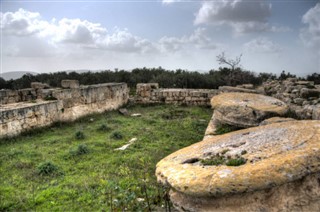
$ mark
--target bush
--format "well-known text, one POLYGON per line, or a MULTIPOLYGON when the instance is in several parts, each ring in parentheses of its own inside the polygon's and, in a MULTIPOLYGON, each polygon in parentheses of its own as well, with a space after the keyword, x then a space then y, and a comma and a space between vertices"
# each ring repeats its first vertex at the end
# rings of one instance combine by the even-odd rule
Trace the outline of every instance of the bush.
POLYGON ((104 132, 110 130, 110 126, 109 128, 106 124, 101 124, 98 128, 97 130, 100 131, 104 132))
POLYGON ((77 156, 89 153, 89 149, 86 144, 79 144, 75 149, 71 149, 70 151, 70 155, 73 156, 77 156))
POLYGON ((85 136, 83 132, 81 131, 77 131, 75 135, 76 139, 81 140, 85 138, 85 136))
POLYGON ((224 157, 216 156, 216 157, 208 159, 205 159, 201 160, 202 165, 212 166, 216 166, 224 164, 225 160, 224 157))
POLYGON ((58 174, 60 173, 58 167, 56 165, 49 161, 47 161, 42 163, 37 166, 37 173, 42 176, 46 176, 58 174))
POLYGON ((240 158, 230 159, 226 162, 226 165, 229 166, 238 166, 242 165, 246 163, 246 159, 245 159, 241 157, 240 158))
POLYGON ((232 166, 238 166, 242 165, 246 163, 246 159, 241 157, 237 155, 235 158, 231 158, 230 156, 225 156, 225 153, 229 151, 230 150, 223 150, 221 154, 223 155, 218 154, 210 158, 202 159, 200 161, 202 165, 207 166, 217 166, 221 165, 232 166))
POLYGON ((122 134, 120 132, 116 131, 117 132, 113 132, 111 136, 112 139, 116 139, 119 140, 123 138, 122 134))

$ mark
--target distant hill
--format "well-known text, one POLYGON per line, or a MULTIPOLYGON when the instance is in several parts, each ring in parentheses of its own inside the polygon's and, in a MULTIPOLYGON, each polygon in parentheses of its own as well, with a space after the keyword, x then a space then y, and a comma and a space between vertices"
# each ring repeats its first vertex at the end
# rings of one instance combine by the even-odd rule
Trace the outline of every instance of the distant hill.
POLYGON ((1 77, 6 80, 14 79, 13 80, 20 78, 24 75, 30 73, 28 74, 36 75, 40 73, 34 72, 20 71, 16 71, 14 72, 10 72, 0 73, 0 77, 1 77))

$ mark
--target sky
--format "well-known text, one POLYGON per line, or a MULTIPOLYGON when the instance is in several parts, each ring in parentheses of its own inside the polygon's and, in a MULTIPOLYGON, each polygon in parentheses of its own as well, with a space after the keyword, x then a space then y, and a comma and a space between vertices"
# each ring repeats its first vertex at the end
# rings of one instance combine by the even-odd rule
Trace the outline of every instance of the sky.
POLYGON ((42 72, 51 72, 67 70, 106 70, 123 69, 130 70, 134 68, 151 67, 162 67, 166 69, 174 70, 179 68, 188 70, 205 72, 213 69, 217 70, 222 65, 217 62, 216 57, 223 52, 228 59, 233 59, 241 55, 241 67, 246 70, 279 74, 282 70, 301 76, 313 73, 320 73, 320 0, 213 0, 209 1, 191 0, 98 0, 91 1, 63 0, 37 0, 27 1, 1 0, 1 72, 23 71, 42 72))

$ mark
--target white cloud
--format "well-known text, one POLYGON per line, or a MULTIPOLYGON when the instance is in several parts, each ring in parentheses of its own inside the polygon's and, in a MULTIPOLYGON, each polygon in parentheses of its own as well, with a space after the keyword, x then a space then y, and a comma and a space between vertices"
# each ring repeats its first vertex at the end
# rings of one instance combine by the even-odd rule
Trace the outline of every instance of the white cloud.
POLYGON ((181 2, 181 0, 162 0, 162 3, 165 4, 171 4, 177 2, 181 2))
POLYGON ((172 52, 180 50, 186 47, 192 46, 197 48, 198 49, 215 49, 219 46, 217 44, 213 42, 211 38, 209 38, 206 34, 206 29, 204 28, 198 28, 189 36, 184 36, 179 38, 177 37, 163 37, 159 40, 160 48, 163 51, 172 52))
POLYGON ((279 45, 264 37, 260 37, 260 38, 255 39, 246 43, 243 45, 246 52, 257 53, 274 53, 282 51, 282 49, 279 45))
POLYGON ((54 30, 53 33, 52 31, 54 38, 52 39, 56 42, 76 43, 85 44, 93 44, 99 40, 101 40, 105 35, 106 37, 107 30, 100 25, 99 23, 92 23, 88 21, 85 20, 83 21, 79 19, 69 19, 63 18, 65 19, 60 20, 58 24, 53 26, 54 30))
POLYGON ((271 14, 271 5, 262 0, 250 1, 252 0, 222 0, 220 1, 207 1, 203 2, 201 7, 197 14, 194 22, 196 25, 201 24, 227 25, 232 27, 235 33, 240 34, 261 31, 278 31, 282 28, 275 27, 270 25, 267 21, 271 14))
POLYGON ((308 10, 303 16, 302 21, 303 23, 308 25, 308 27, 307 28, 303 28, 300 33, 300 36, 302 40, 306 46, 319 48, 320 46, 320 3, 317 3, 314 7, 308 10))
POLYGON ((123 30, 117 29, 110 33, 99 23, 93 23, 86 20, 64 18, 58 21, 54 19, 50 21, 43 20, 39 13, 30 12, 23 9, 20 9, 13 13, 11 12, 1 13, 1 29, 4 33, 5 36, 16 36, 15 41, 11 38, 11 47, 6 47, 7 55, 14 56, 28 56, 28 51, 30 56, 41 56, 41 52, 46 56, 52 47, 52 52, 56 52, 57 47, 65 50, 70 49, 70 45, 74 45, 73 49, 82 48, 90 48, 121 52, 132 52, 141 53, 150 51, 155 48, 152 43, 145 39, 133 35, 126 29, 123 30), (21 43, 21 39, 27 44, 21 43), (22 39, 22 37, 27 37, 26 39, 22 39))
POLYGON ((152 43, 145 39, 133 35, 126 29, 122 30, 118 29, 116 29, 114 33, 107 35, 102 41, 97 43, 97 47, 109 50, 119 51, 130 52, 146 52, 152 49, 153 48, 152 43))
POLYGON ((46 25, 46 22, 42 21, 40 18, 40 14, 38 13, 30 12, 23 9, 20 9, 16 12, 14 12, 0 13, 0 17, 1 21, 0 27, 4 35, 24 36, 28 36, 36 33, 44 29, 46 25))

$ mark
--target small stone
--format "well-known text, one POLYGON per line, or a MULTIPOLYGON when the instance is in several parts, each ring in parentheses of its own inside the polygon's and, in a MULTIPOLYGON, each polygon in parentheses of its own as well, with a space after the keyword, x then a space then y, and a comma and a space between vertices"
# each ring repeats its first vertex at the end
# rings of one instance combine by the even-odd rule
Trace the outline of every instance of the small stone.
POLYGON ((302 98, 297 98, 293 100, 294 103, 299 105, 303 105, 301 104, 306 100, 302 98))
POLYGON ((121 108, 117 111, 119 111, 119 113, 125 116, 127 116, 129 114, 127 109, 123 108, 121 108))
POLYGON ((130 115, 132 116, 130 117, 139 117, 143 115, 140 113, 135 113, 130 115))

